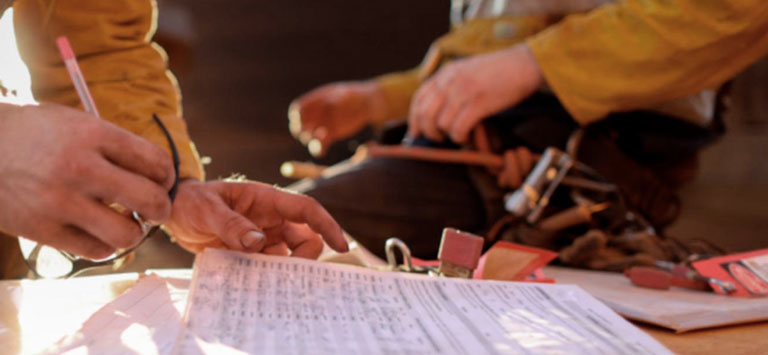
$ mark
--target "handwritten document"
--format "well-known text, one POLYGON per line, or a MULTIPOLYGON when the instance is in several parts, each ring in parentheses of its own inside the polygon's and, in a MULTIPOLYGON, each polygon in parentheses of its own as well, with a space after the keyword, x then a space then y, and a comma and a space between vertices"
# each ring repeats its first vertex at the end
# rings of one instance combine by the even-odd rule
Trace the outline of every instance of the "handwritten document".
POLYGON ((606 354, 668 354, 668 350, 579 288, 567 285, 549 285, 463 280, 384 272, 298 259, 244 254, 228 251, 208 250, 198 256, 185 314, 185 322, 174 351, 180 354, 199 354, 224 347, 234 352, 266 354, 477 354, 563 353, 606 354))

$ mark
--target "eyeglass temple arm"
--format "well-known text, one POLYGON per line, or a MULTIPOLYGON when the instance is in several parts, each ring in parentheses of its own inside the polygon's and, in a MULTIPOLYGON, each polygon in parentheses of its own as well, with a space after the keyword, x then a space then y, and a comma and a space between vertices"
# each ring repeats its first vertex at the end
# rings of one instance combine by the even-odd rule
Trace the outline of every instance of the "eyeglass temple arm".
POLYGON ((176 145, 170 133, 167 128, 158 116, 157 114, 153 114, 153 119, 157 124, 160 128, 167 140, 170 148, 173 165, 175 174, 174 183, 169 193, 169 197, 172 203, 174 201, 177 193, 180 179, 180 160, 178 150, 176 145))

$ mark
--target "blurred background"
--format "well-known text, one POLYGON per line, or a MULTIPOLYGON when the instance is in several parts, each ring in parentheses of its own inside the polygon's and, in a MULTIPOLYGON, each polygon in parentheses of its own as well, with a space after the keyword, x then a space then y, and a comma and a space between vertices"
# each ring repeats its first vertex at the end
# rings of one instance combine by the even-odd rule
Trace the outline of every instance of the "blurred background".
MULTIPOLYGON (((289 102, 297 96, 319 85, 333 81, 363 79, 395 70, 411 68, 420 62, 431 41, 448 30, 449 0, 362 2, 343 0, 310 1, 306 0, 261 1, 229 0, 223 3, 197 0, 175 1, 161 0, 160 24, 160 42, 185 15, 193 32, 192 52, 179 51, 180 58, 173 59, 173 43, 163 43, 169 51, 183 90, 185 114, 200 153, 213 159, 206 169, 209 178, 224 177, 236 172, 245 174, 250 178, 270 183, 287 184, 291 182, 279 175, 279 165, 286 160, 311 160, 306 150, 288 134, 286 113, 289 102)), ((726 118, 728 133, 702 154, 698 179, 683 190, 684 209, 682 217, 668 233, 683 238, 706 238, 736 251, 768 246, 768 60, 763 60, 734 79, 731 107, 726 118)))
MULTIPOLYGON (((182 87, 185 113, 191 134, 201 154, 211 159, 206 169, 210 180, 241 172, 249 178, 273 184, 288 185, 291 181, 280 176, 279 167, 284 160, 311 160, 305 149, 290 137, 287 127, 287 108, 293 98, 319 85, 333 81, 361 79, 392 71, 414 67, 420 62, 431 41, 448 30, 449 0, 404 1, 292 0, 273 1, 253 0, 206 1, 200 0, 160 0, 160 23, 157 39, 169 53, 172 67, 182 87)), ((728 131, 724 138, 702 154, 699 178, 683 190, 684 214, 669 233, 680 238, 704 238, 735 251, 768 247, 768 162, 768 61, 764 59, 734 80, 731 108, 726 118, 728 131)), ((150 260, 150 267, 186 266, 192 257, 163 242, 140 249, 139 260, 150 260), (155 258, 175 252, 176 258, 155 258)), ((144 262, 131 268, 142 268, 144 262)))
MULTIPOLYGON (((172 67, 182 87, 185 114, 190 133, 201 155, 211 158, 206 170, 209 180, 241 173, 252 179, 272 184, 288 185, 293 181, 280 176, 279 167, 286 160, 312 160, 306 149, 293 139, 288 130, 287 110, 292 99, 315 87, 332 81, 364 79, 392 71, 408 69, 418 65, 433 40, 448 31, 449 0, 394 1, 304 0, 265 1, 261 0, 228 0, 224 2, 196 0, 160 0, 159 28, 155 39, 168 51, 172 67)), ((192 257, 158 239, 141 248, 130 270, 149 267, 182 266, 192 261, 192 257)), ((342 146, 333 150, 336 159, 352 151, 342 146)), ((334 156, 319 162, 332 163, 334 156)))
POLYGON ((396 70, 408 69, 418 65, 433 39, 448 31, 449 1, 440 0, 361 2, 344 0, 311 1, 306 0, 261 1, 243 0, 229 0, 225 2, 160 0, 160 25, 157 39, 169 52, 172 66, 179 79, 184 97, 185 116, 200 153, 212 159, 206 170, 209 178, 225 177, 235 172, 245 174, 250 178, 270 183, 287 184, 291 181, 281 177, 278 169, 284 160, 309 160, 310 156, 302 146, 291 138, 287 128, 287 108, 292 99, 315 87, 332 81, 363 79, 396 70), (177 32, 191 31, 191 53, 178 44, 177 32), (190 25, 181 25, 186 20, 190 25))

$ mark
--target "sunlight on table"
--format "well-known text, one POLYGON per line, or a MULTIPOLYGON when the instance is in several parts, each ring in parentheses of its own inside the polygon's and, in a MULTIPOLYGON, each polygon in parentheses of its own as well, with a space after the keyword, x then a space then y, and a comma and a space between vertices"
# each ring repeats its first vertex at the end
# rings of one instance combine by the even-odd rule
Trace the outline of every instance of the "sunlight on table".
POLYGON ((21 350, 26 353, 35 353, 44 349, 49 345, 79 328, 82 323, 95 312, 117 296, 121 294, 132 286, 138 278, 138 274, 117 274, 90 278, 63 280, 29 281, 22 281, 23 296, 23 302, 19 302, 18 319, 22 330, 21 339, 21 350))

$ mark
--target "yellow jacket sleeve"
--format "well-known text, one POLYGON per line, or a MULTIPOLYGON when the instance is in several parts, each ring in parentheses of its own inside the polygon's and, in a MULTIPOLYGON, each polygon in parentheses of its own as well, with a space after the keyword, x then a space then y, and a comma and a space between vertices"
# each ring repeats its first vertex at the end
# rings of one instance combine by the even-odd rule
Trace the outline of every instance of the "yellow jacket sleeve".
MULTIPOLYGON (((390 73, 382 75, 374 79, 383 92, 388 114, 387 120, 392 119, 401 119, 407 117, 412 97, 421 84, 422 80, 419 74, 419 68, 407 71, 390 73)), ((375 124, 380 124, 384 122, 371 122, 375 124)))
POLYGON ((707 88, 717 87, 768 52, 768 3, 764 0, 742 0, 720 1, 698 0, 626 0, 599 8, 585 14, 572 15, 527 40, 540 66, 548 84, 575 119, 583 124, 597 121, 610 113, 643 108, 662 102, 681 98, 707 88))
POLYGON ((185 123, 182 118, 180 95, 175 78, 167 69, 167 62, 164 52, 150 40, 155 30, 156 8, 154 0, 17 0, 14 5, 14 22, 20 53, 31 74, 33 94, 38 102, 52 102, 81 108, 80 102, 55 46, 55 38, 64 35, 68 37, 102 117, 167 149, 167 140, 152 119, 152 113, 157 114, 169 130, 179 150, 181 165, 180 177, 203 180, 204 176, 197 152, 189 137, 185 123))

